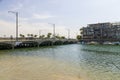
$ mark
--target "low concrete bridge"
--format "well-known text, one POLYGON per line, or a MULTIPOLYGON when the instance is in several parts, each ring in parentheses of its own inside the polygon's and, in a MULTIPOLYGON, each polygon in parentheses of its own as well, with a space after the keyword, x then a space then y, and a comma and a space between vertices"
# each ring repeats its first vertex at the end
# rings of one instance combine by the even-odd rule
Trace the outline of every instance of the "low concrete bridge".
POLYGON ((21 40, 17 41, 13 40, 9 41, 11 40, 7 41, 0 41, 0 49, 10 49, 19 48, 32 47, 37 47, 46 46, 59 45, 69 44, 73 44, 79 42, 75 39, 29 39, 27 40, 21 40))

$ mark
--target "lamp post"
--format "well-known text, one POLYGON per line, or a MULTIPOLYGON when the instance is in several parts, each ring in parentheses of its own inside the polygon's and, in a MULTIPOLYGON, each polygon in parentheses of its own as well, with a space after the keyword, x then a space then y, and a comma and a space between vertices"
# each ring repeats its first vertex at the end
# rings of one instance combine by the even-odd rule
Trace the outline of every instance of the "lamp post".
POLYGON ((55 40, 55 24, 49 23, 47 23, 53 25, 53 37, 55 40))
POLYGON ((8 13, 12 13, 16 15, 16 41, 18 41, 18 12, 10 11, 8 11, 8 13))

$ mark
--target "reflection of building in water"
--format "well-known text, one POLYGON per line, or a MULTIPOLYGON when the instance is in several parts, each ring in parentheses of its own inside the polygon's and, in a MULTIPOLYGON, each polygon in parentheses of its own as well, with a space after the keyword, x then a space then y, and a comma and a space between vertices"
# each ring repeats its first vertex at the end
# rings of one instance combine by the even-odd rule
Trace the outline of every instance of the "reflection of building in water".
POLYGON ((120 22, 118 23, 113 23, 108 22, 104 23, 100 23, 92 24, 88 24, 87 27, 84 27, 80 29, 82 38, 82 41, 119 41, 120 39, 120 22))

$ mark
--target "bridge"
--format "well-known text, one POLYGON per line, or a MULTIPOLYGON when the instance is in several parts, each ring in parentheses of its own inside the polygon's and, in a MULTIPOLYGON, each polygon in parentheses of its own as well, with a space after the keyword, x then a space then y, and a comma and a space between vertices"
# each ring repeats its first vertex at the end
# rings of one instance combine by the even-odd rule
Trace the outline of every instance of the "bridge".
POLYGON ((0 40, 0 49, 9 49, 20 48, 31 47, 35 47, 48 46, 59 45, 72 44, 79 42, 75 39, 19 39, 18 41, 12 40, 0 40))

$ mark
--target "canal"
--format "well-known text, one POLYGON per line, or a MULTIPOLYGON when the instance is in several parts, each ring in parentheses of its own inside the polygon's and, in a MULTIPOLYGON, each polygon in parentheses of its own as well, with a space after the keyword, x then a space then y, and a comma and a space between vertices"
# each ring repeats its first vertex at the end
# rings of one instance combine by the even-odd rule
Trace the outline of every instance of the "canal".
POLYGON ((120 80, 120 46, 102 45, 86 45, 76 44, 73 44, 69 45, 65 45, 48 47, 36 48, 14 49, 16 50, 4 50, 0 51, 0 80, 120 80))

